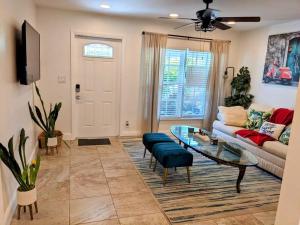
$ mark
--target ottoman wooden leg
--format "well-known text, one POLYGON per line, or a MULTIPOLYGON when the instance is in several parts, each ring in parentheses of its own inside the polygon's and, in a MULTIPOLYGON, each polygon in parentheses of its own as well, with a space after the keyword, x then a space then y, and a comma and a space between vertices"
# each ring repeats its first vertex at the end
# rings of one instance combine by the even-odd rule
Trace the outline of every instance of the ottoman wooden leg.
POLYGON ((25 214, 26 212, 26 206, 23 206, 23 210, 25 214))
POLYGON ((164 168, 164 172, 163 183, 164 187, 166 184, 168 173, 168 168, 164 168))
POLYGON ((154 172, 155 172, 157 164, 157 160, 155 160, 153 171, 154 172))
POLYGON ((188 179, 189 184, 191 182, 190 175, 190 168, 188 167, 186 167, 187 171, 188 179))
POLYGON ((143 158, 145 158, 146 152, 146 146, 144 150, 143 158))
POLYGON ((150 163, 149 168, 151 168, 153 159, 153 153, 151 153, 150 163))

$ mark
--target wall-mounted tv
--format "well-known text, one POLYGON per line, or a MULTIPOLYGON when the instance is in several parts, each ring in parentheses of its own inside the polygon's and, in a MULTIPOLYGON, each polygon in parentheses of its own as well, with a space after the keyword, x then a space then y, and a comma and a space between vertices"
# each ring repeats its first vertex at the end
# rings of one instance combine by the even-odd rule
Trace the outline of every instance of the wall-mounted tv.
POLYGON ((30 84, 40 79, 40 35, 26 20, 22 25, 22 60, 21 58, 22 63, 21 64, 22 68, 20 71, 19 80, 20 78, 20 83, 26 85, 30 84))

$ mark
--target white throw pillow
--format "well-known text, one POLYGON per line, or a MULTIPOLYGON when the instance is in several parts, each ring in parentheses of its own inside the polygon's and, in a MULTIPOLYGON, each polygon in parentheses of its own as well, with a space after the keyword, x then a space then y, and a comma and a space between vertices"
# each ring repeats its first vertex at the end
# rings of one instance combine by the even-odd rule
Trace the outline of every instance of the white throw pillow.
POLYGON ((220 106, 218 107, 219 111, 219 115, 218 117, 221 122, 226 125, 233 126, 243 127, 247 121, 247 112, 244 108, 240 106, 228 107, 222 106, 220 106))
POLYGON ((272 123, 270 122, 264 122, 259 131, 259 133, 264 134, 265 134, 272 137, 277 140, 279 140, 278 139, 283 131, 285 127, 285 125, 272 123))
POLYGON ((222 114, 221 116, 220 111, 217 115, 217 118, 220 122, 222 119, 222 114))

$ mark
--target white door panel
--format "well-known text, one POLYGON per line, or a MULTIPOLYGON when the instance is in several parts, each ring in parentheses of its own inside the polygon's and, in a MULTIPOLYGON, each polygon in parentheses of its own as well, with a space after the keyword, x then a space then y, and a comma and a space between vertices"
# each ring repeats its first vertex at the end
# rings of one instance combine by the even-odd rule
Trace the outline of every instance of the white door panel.
POLYGON ((74 75, 73 84, 80 84, 80 91, 78 95, 80 98, 75 101, 75 108, 74 106, 76 116, 72 117, 75 119, 77 137, 90 137, 113 136, 117 136, 119 131, 119 95, 120 67, 121 45, 121 41, 114 41, 100 40, 80 38, 76 38, 76 43, 73 57, 77 60, 73 60, 74 64, 73 68, 74 68, 72 75, 74 75), (83 51, 85 45, 90 44, 98 44, 110 46, 113 48, 113 58, 89 57, 84 56, 83 51))
POLYGON ((85 90, 83 91, 95 91, 95 85, 94 87, 95 77, 95 72, 96 74, 95 67, 95 62, 93 61, 86 60, 82 62, 84 67, 84 71, 82 75, 83 75, 84 82, 84 86, 85 90))

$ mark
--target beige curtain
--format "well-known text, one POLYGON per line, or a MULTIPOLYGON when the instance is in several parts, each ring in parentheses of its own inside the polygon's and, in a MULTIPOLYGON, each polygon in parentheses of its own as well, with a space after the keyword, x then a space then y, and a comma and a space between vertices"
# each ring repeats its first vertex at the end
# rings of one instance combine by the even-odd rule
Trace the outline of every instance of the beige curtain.
POLYGON ((160 76, 162 68, 161 65, 163 63, 167 41, 167 35, 154 33, 146 33, 143 35, 142 58, 142 66, 141 70, 142 82, 142 106, 143 110, 142 121, 142 132, 157 132, 159 127, 159 111, 160 89, 159 91, 160 83, 160 76))
POLYGON ((203 127, 211 131, 213 121, 215 120, 218 112, 218 106, 224 104, 224 99, 230 91, 227 89, 231 87, 227 84, 230 83, 230 78, 224 79, 225 70, 228 65, 228 59, 230 43, 229 41, 225 41, 213 40, 211 44, 211 50, 213 57, 213 61, 212 63, 210 76, 208 84, 206 103, 205 115, 203 127))

